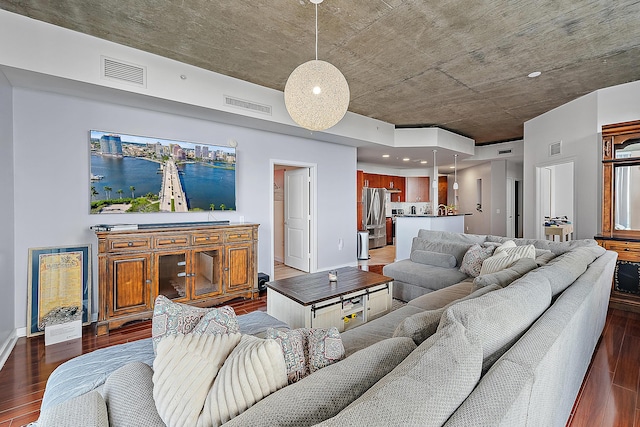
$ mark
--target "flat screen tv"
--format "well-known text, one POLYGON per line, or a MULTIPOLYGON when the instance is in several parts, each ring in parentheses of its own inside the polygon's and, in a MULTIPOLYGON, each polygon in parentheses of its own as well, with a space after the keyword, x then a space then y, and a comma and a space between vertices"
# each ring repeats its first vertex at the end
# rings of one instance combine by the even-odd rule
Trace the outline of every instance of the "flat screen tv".
POLYGON ((172 140, 110 132, 91 130, 89 139, 90 153, 90 213, 97 214, 156 212, 186 212, 236 209, 236 150, 232 147, 172 140))

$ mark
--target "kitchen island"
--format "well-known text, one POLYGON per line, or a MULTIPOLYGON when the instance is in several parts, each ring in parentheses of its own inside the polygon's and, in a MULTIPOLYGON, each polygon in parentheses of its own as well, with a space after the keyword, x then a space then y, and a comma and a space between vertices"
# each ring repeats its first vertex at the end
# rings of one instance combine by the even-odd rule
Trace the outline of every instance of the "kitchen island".
POLYGON ((412 242, 413 238, 417 236, 420 229, 440 231, 446 231, 464 233, 464 216, 469 214, 456 214, 454 215, 435 216, 431 215, 397 215, 395 218, 395 243, 396 247, 395 258, 396 261, 410 258, 412 242))

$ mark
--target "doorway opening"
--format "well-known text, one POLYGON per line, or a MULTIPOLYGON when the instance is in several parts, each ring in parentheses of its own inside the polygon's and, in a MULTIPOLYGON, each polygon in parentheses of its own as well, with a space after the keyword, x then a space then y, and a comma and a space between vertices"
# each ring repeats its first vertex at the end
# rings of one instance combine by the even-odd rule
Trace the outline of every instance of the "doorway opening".
POLYGON ((577 228, 579 225, 575 224, 575 210, 574 162, 555 163, 540 165, 536 167, 536 227, 536 239, 546 239, 544 223, 547 218, 564 218, 572 224, 574 235, 577 235, 577 228))
POLYGON ((317 271, 316 226, 316 166, 312 164, 271 160, 271 175, 273 194, 271 201, 271 239, 272 243, 271 260, 271 281, 317 271))

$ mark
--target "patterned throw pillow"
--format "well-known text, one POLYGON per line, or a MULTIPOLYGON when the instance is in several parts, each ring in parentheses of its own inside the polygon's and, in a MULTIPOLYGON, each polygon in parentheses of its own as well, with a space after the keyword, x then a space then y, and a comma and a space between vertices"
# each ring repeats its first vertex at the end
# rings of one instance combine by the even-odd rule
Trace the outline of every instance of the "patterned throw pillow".
POLYGON ((312 328, 302 328, 284 331, 271 328, 267 330, 266 338, 271 338, 279 343, 283 351, 287 371, 288 383, 291 384, 320 369, 345 358, 345 350, 338 329, 333 327, 328 329, 312 328))
POLYGON ((478 244, 475 244, 468 249, 463 258, 463 260, 459 270, 463 273, 476 278, 480 273, 483 261, 491 256, 495 248, 491 247, 484 247, 478 244))
POLYGON ((341 360, 345 357, 345 350, 338 330, 335 326, 328 329, 310 329, 308 340, 310 373, 312 373, 322 368, 341 360))
POLYGON ((287 371, 288 383, 291 384, 305 377, 310 373, 308 361, 308 342, 309 330, 304 328, 285 331, 269 328, 266 333, 266 338, 273 339, 279 343, 283 352, 287 371))
POLYGON ((199 334, 218 333, 235 333, 239 331, 239 328, 235 313, 232 308, 227 306, 220 308, 199 308, 184 304, 174 302, 160 294, 156 299, 154 307, 154 311, 152 319, 152 339, 155 354, 159 342, 164 337, 169 335, 184 334, 192 332, 197 328, 199 334), (203 325, 199 325, 202 320, 203 325))

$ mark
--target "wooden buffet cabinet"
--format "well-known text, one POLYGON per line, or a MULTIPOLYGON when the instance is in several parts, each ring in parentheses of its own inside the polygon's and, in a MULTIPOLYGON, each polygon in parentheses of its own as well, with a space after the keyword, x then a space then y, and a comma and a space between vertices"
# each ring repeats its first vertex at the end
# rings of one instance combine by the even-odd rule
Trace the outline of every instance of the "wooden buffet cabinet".
POLYGON ((632 311, 640 312, 640 216, 633 215, 640 212, 636 205, 640 203, 640 176, 637 171, 640 170, 640 121, 635 121, 602 126, 602 210, 601 233, 594 237, 602 247, 618 252, 618 261, 615 269, 610 300, 611 307, 632 311))
POLYGON ((257 291, 257 250, 258 224, 226 225, 181 225, 125 231, 96 231, 98 242, 98 269, 99 310, 97 329, 98 336, 132 321, 152 318, 154 300, 160 294, 177 302, 204 307, 219 304, 238 297, 253 298, 257 291))

